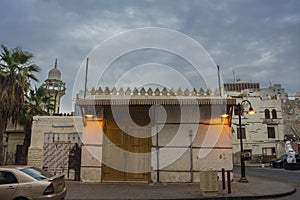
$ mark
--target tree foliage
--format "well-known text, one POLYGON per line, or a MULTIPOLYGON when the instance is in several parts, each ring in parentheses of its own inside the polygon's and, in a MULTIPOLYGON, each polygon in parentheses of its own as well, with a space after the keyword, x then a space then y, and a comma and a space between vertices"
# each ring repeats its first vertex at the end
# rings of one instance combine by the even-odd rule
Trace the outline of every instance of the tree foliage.
POLYGON ((50 101, 51 101, 51 97, 47 96, 46 89, 42 87, 38 87, 40 88, 36 88, 33 90, 31 89, 25 96, 25 103, 22 109, 20 121, 20 123, 24 125, 24 139, 23 146, 21 154, 20 163, 17 163, 23 165, 27 164, 27 155, 31 140, 31 134, 33 118, 35 116, 44 116, 49 115, 49 112, 45 111, 49 109, 53 111, 54 108, 50 101))
POLYGON ((30 81, 38 81, 38 80, 34 73, 39 72, 41 69, 32 62, 33 56, 31 53, 21 50, 23 49, 17 48, 9 49, 1 44, 0 63, 0 127, 0 164, 3 164, 3 134, 6 130, 7 124, 10 121, 15 124, 20 120, 21 113, 25 102, 25 94, 29 91, 30 87, 30 81))

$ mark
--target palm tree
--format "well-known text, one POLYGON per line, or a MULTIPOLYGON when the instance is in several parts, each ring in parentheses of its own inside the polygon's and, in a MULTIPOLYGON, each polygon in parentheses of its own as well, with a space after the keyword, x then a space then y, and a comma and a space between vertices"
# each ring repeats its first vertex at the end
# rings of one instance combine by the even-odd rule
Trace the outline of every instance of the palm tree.
POLYGON ((27 159, 28 149, 30 145, 31 139, 31 132, 32 128, 33 116, 40 115, 44 116, 49 114, 49 112, 45 111, 49 109, 51 110, 55 109, 54 108, 50 101, 51 101, 50 97, 48 95, 47 97, 46 89, 42 87, 40 87, 33 90, 32 90, 27 94, 25 99, 25 103, 22 110, 21 116, 20 123, 24 125, 24 140, 20 159, 20 163, 16 163, 19 164, 27 164, 27 159))
POLYGON ((22 50, 20 48, 16 48, 9 50, 6 46, 1 45, 2 51, 0 55, 0 120, 0 165, 4 163, 3 140, 3 134, 6 130, 7 124, 10 121, 15 124, 18 122, 23 105, 25 100, 24 96, 30 87, 30 80, 38 81, 38 80, 33 73, 40 71, 39 67, 33 64, 32 61, 33 56, 32 54, 22 50))

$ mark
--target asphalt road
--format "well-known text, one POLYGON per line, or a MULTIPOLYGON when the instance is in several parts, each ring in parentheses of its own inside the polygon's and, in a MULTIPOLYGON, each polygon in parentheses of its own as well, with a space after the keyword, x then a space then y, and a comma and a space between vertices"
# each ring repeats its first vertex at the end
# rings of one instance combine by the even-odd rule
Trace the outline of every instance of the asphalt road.
MULTIPOLYGON (((267 179, 271 181, 276 181, 286 183, 292 185, 297 189, 296 193, 293 194, 288 196, 277 198, 275 199, 290 200, 299 200, 300 198, 300 170, 294 170, 276 169, 269 167, 262 168, 260 167, 246 167, 246 176, 247 178, 247 174, 253 176, 261 177, 267 179)), ((234 167, 234 172, 236 173, 240 173, 240 167, 234 167)))

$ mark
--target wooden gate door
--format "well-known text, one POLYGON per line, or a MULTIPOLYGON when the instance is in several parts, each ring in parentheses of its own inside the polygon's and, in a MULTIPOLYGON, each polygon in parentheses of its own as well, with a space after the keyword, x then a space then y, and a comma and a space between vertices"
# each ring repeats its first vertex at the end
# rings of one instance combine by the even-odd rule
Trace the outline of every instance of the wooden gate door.
MULTIPOLYGON (((151 142, 148 138, 134 137, 126 134, 127 136, 127 143, 126 147, 127 151, 132 152, 134 153, 130 154, 126 157, 127 167, 131 171, 135 171, 142 172, 144 173, 126 173, 126 180, 129 181, 134 181, 149 182, 150 180, 150 168, 151 164, 150 155, 149 153, 151 149, 151 145, 150 147, 151 142)), ((129 133, 131 133, 135 132, 135 136, 138 130, 131 129, 129 133)))
POLYGON ((126 144, 125 143, 124 133, 120 130, 114 127, 112 123, 107 121, 106 122, 106 127, 105 136, 103 140, 102 161, 102 181, 125 181, 125 164, 126 162, 124 154, 119 150, 124 148, 122 147, 126 144), (117 170, 114 166, 118 166, 117 170))
POLYGON ((149 182, 150 178, 150 173, 151 159, 150 155, 151 147, 151 138, 150 136, 151 132, 147 133, 139 133, 145 137, 133 137, 130 133, 135 133, 135 136, 138 136, 138 131, 133 129, 128 128, 128 134, 121 130, 109 115, 106 115, 104 128, 105 136, 103 140, 102 163, 102 181, 116 181, 145 182, 149 182), (150 135, 146 138, 145 135, 150 135))

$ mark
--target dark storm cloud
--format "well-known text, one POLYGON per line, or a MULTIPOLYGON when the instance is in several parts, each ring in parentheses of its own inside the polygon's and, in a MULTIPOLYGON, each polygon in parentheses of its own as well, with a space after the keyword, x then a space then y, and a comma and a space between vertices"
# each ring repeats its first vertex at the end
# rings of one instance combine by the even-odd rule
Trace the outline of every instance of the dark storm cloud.
MULTIPOLYGON (((205 5, 200 9, 196 6, 191 6, 187 16, 183 31, 199 37, 198 40, 211 54, 216 63, 222 66, 223 77, 225 81, 233 81, 232 69, 236 71, 237 78, 260 82, 266 87, 269 81, 283 84, 286 89, 293 94, 299 89, 296 85, 297 77, 300 73, 298 53, 299 55, 299 50, 300 16, 297 11, 300 6, 299 1, 222 1, 221 5, 214 1, 207 1, 205 5), (280 70, 281 74, 277 74, 280 70)), ((203 5, 201 0, 199 4, 203 5)))
POLYGON ((196 40, 204 47, 214 60, 216 64, 220 65, 224 81, 233 81, 233 69, 238 79, 257 81, 264 87, 268 86, 269 82, 282 84, 292 96, 299 90, 300 60, 299 59, 300 45, 299 37, 300 33, 300 1, 294 0, 243 0, 228 0, 224 1, 214 0, 198 0, 193 1, 177 0, 153 1, 149 0, 139 1, 135 0, 117 1, 100 1, 96 0, 82 1, 78 0, 50 1, 35 0, 19 1, 3 0, 0 7, 0 43, 12 48, 19 46, 33 53, 37 64, 43 68, 40 77, 41 82, 46 79, 48 70, 53 67, 55 58, 59 59, 59 68, 62 73, 62 77, 68 87, 67 93, 62 102, 62 110, 71 111, 70 105, 73 82, 78 68, 85 58, 94 47, 106 39, 121 32, 136 28, 153 26, 173 29, 181 32, 196 40))

